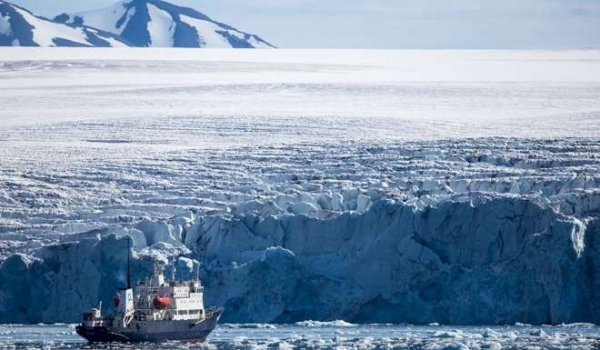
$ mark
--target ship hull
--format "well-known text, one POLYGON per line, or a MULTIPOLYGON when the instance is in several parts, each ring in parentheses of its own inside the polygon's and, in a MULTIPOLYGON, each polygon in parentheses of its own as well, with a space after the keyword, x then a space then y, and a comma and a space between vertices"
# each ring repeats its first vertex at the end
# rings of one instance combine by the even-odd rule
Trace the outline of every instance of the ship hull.
POLYGON ((131 332, 133 333, 124 333, 108 329, 104 327, 99 327, 95 329, 86 329, 82 327, 82 329, 78 329, 77 333, 91 343, 120 342, 152 342, 175 341, 183 341, 204 342, 212 331, 213 330, 205 330, 189 332, 173 332, 141 333, 131 332))
POLYGON ((215 328, 220 317, 222 309, 212 313, 212 316, 194 325, 187 321, 153 321, 141 323, 134 323, 129 327, 125 328, 105 327, 106 326, 89 328, 82 325, 76 327, 77 333, 91 343, 116 342, 152 342, 175 341, 184 341, 203 342, 215 328))

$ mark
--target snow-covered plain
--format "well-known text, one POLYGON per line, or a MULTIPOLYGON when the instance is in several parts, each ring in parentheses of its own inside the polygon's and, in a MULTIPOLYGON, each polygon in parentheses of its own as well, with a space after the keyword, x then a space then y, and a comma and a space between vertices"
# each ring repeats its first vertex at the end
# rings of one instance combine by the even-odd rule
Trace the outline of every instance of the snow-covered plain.
POLYGON ((600 51, 374 51, 278 50, 257 52, 223 50, 47 49, 0 49, 0 260, 0 322, 73 321, 100 296, 108 301, 120 281, 124 256, 118 236, 132 235, 136 248, 135 276, 147 275, 153 257, 179 256, 180 275, 190 274, 196 258, 202 262, 209 303, 226 305, 226 322, 287 322, 343 319, 356 322, 393 322, 474 324, 600 321, 596 289, 600 268, 598 237, 600 230, 600 51))

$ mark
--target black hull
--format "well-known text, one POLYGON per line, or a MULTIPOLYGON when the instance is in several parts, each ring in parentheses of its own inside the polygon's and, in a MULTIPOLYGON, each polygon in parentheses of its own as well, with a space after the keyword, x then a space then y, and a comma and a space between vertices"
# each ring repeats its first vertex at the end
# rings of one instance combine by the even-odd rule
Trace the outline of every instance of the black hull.
POLYGON ((185 332, 169 332, 149 334, 135 333, 128 334, 110 330, 104 327, 97 327, 92 329, 88 329, 78 325, 76 328, 77 333, 91 343, 122 342, 152 342, 177 341, 204 342, 213 329, 208 330, 185 332))
POLYGON ((152 342, 175 341, 204 342, 211 332, 215 329, 222 310, 222 309, 213 313, 212 317, 209 318, 188 329, 184 330, 157 332, 145 332, 136 330, 134 327, 121 329, 122 328, 100 327, 87 328, 80 324, 76 328, 76 332, 91 343, 120 342, 152 342))
POLYGON ((124 335, 118 332, 112 331, 105 327, 101 327, 87 328, 79 324, 76 328, 76 332, 82 337, 92 343, 101 342, 127 342, 131 340, 124 335))

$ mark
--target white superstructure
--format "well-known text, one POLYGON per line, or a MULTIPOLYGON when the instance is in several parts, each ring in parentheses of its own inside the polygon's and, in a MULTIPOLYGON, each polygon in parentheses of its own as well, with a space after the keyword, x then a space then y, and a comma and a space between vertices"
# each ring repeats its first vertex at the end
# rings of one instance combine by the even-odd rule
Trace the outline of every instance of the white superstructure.
POLYGON ((199 279, 191 281, 165 281, 162 273, 158 272, 151 279, 144 281, 138 283, 134 290, 135 310, 135 318, 145 318, 151 320, 195 320, 203 318, 204 312, 203 294, 204 290, 199 279))

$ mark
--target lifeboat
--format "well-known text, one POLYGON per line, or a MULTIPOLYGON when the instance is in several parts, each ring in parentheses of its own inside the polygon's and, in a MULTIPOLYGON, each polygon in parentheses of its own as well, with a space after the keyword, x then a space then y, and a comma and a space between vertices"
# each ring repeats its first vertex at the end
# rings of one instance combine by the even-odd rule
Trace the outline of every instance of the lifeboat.
POLYGON ((165 309, 170 306, 171 302, 169 297, 161 297, 157 295, 153 299, 153 304, 156 309, 165 309))

